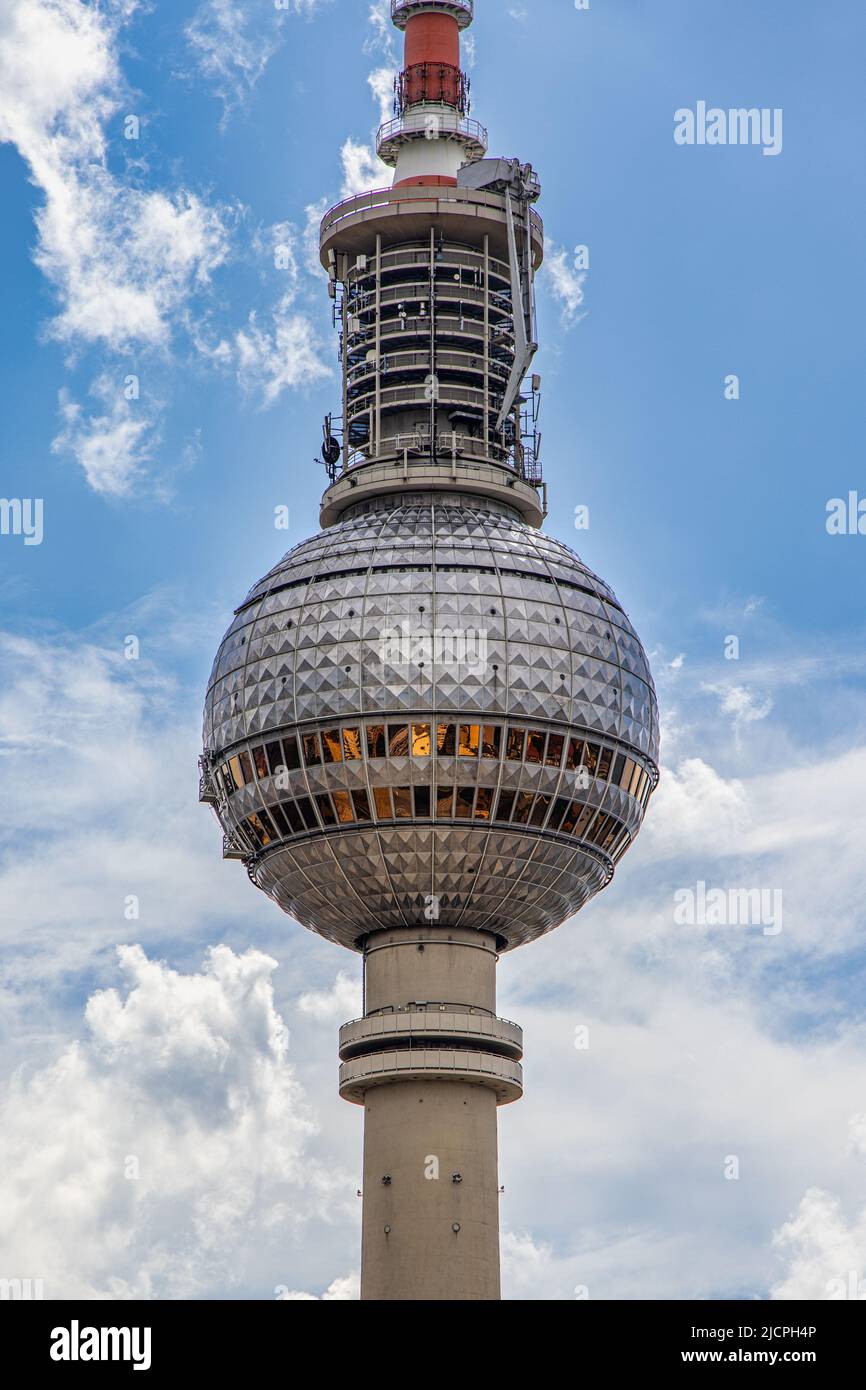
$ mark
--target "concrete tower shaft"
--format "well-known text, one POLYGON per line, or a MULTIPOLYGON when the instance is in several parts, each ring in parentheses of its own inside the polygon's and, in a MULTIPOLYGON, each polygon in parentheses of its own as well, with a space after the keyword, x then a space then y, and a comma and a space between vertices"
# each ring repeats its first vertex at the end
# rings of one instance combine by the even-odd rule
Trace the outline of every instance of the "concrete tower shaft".
POLYGON ((365 1017, 340 1030, 341 1094, 365 1108, 362 1297, 366 1299, 491 1300, 500 1297, 497 1132, 497 1107, 522 1095, 522 1033, 518 1026, 495 1016, 496 938, 483 932, 426 926, 373 933, 364 943, 365 1017))

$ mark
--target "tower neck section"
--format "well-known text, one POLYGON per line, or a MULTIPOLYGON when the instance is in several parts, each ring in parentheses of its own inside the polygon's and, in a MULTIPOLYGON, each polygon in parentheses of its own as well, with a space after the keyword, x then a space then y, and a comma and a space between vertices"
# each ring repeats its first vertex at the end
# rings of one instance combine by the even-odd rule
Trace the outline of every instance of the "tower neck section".
POLYGON ((534 206, 541 189, 533 168, 514 159, 487 159, 487 132, 468 116, 468 81, 460 66, 460 35, 473 19, 473 0, 392 0, 392 20, 405 36, 404 66, 396 82, 395 118, 380 127, 379 156, 396 171, 392 187, 347 198, 324 215, 319 252, 329 275, 335 322, 339 329, 344 398, 338 424, 328 415, 322 454, 331 481, 320 510, 323 527, 335 524, 347 509, 401 489, 434 494, 443 491, 488 497, 510 505, 531 525, 540 526, 546 513, 538 421, 540 378, 529 373, 536 347, 534 276, 543 259, 543 226, 534 206))

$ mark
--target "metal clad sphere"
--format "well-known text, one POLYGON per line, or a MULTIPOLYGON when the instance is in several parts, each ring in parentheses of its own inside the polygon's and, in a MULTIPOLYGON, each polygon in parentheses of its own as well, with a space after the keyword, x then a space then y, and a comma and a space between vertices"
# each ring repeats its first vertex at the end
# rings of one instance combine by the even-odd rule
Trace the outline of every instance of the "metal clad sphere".
POLYGON ((287 913, 327 938, 353 948, 372 930, 424 921, 496 932, 504 950, 525 943, 562 923, 611 880, 614 862, 637 834, 657 776, 658 714, 652 679, 642 645, 613 594, 565 545, 528 527, 510 509, 474 497, 406 493, 364 504, 333 527, 295 547, 250 593, 223 640, 209 683, 204 724, 205 759, 217 778, 218 814, 227 836, 248 846, 251 877, 287 913), (278 737, 299 749, 273 775, 278 737), (261 810, 286 803, 284 813, 261 835, 261 810), (218 774, 234 760, 234 782, 218 774), (315 733, 328 736, 318 745, 303 740, 315 733), (582 837, 584 823, 598 843, 582 837))

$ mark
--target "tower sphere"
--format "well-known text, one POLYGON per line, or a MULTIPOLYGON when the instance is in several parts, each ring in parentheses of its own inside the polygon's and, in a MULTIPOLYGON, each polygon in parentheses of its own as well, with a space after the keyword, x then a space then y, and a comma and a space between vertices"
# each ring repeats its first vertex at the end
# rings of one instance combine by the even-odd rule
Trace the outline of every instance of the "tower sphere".
POLYGON ((205 741, 227 793, 218 811, 226 836, 249 854, 251 879, 287 913, 332 941, 359 949, 371 931, 424 921, 434 899, 437 924, 491 931, 507 950, 559 926, 611 880, 614 867, 638 831, 657 775, 658 715, 652 680, 641 643, 613 592, 562 543, 527 526, 515 508, 475 495, 396 494, 362 504, 330 529, 294 547, 246 597, 220 647, 206 697, 205 741))

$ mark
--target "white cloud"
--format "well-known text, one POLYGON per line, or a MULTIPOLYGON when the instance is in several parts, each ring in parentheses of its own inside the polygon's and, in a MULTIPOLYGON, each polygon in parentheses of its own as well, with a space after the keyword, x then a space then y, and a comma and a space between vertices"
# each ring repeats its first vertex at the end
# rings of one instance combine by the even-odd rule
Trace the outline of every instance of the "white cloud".
POLYGON ((280 1293, 280 1301, 343 1301, 358 1300, 360 1296, 360 1276, 356 1273, 335 1280, 321 1296, 321 1300, 315 1295, 304 1292, 285 1291, 280 1293))
POLYGON ((781 1227, 774 1239, 774 1246, 788 1258, 789 1266, 783 1278, 772 1287, 771 1297, 778 1300, 840 1300, 850 1298, 866 1302, 866 1208, 850 1224, 846 1219, 839 1198, 813 1187, 804 1195, 794 1216, 781 1227))
POLYGON ((371 30, 364 44, 364 53, 371 53, 381 51, 393 58, 395 54, 395 36, 396 32, 391 19, 391 7, 390 0, 371 0, 368 11, 368 24, 371 30))
POLYGON ((326 275, 319 257, 319 245, 320 225, 325 213, 328 209, 328 198, 323 198, 318 202, 307 206, 305 210, 305 223, 303 235, 303 263, 308 273, 318 280, 326 275))
POLYGON ((724 685, 708 683, 703 686, 704 691, 719 696, 721 712, 732 719, 735 728, 766 719, 773 709, 773 698, 769 694, 761 695, 743 685, 724 685))
POLYGON ((392 66, 383 66, 372 71, 368 76, 367 81, 374 99, 378 103, 380 124, 387 121, 393 116, 394 84, 396 69, 392 66))
POLYGON ((716 858, 744 846, 744 834, 750 820, 748 796, 742 782, 726 780, 700 758, 685 759, 676 769, 665 769, 659 788, 654 797, 645 832, 655 855, 685 855, 709 851, 716 858))
POLYGON ((278 7, 273 1, 260 7, 251 6, 247 0, 203 0, 185 31, 197 71, 211 86, 223 105, 223 125, 234 109, 244 103, 254 89, 281 43, 281 23, 290 14, 311 17, 322 0, 282 0, 278 7))
POLYGON ((344 143, 340 151, 343 170, 343 181, 341 196, 346 198, 378 188, 386 187, 393 181, 393 171, 379 159, 372 144, 361 144, 349 136, 344 143))
POLYGON ((345 972, 341 971, 337 976, 332 988, 327 991, 306 993, 299 999, 299 1009, 319 1022, 335 1022, 342 1024, 358 1017, 362 1011, 361 981, 345 972))
POLYGON ((331 369, 325 364, 320 355, 323 350, 311 321, 303 314, 294 309, 294 295, 290 292, 281 298, 272 311, 268 325, 263 327, 258 313, 251 313, 246 327, 235 335, 234 346, 238 379, 244 389, 258 395, 265 409, 274 405, 286 389, 309 386, 332 375, 331 369))
POLYGON ((586 279, 586 272, 577 270, 576 266, 570 262, 565 250, 549 243, 545 256, 543 271, 544 277, 560 307, 562 325, 567 328, 575 326, 584 316, 579 311, 584 302, 583 286, 586 279))
POLYGON ((287 1058, 286 1031, 275 1009, 270 976, 277 962, 254 950, 238 956, 225 946, 211 950, 200 973, 184 976, 131 945, 117 951, 125 989, 95 992, 85 1008, 89 1036, 68 1046, 52 1066, 13 1078, 3 1101, 0 1129, 0 1238, 5 1275, 42 1277, 49 1297, 197 1297, 244 1282, 259 1244, 272 1245, 303 1212, 326 1202, 333 1184, 305 1155, 305 1145, 315 1126, 287 1058))
POLYGON ((226 214, 187 190, 144 192, 109 170, 106 125, 118 116, 122 81, 116 55, 119 32, 137 10, 137 0, 111 0, 99 9, 74 0, 8 0, 0 33, 0 140, 16 146, 43 198, 36 216, 38 239, 34 259, 57 293, 60 309, 50 328, 53 336, 70 345, 100 344, 119 351, 134 345, 167 347, 174 320, 226 258, 228 247, 226 214))
POLYGON ((852 1153, 866 1159, 866 1114, 861 1113, 852 1117, 849 1126, 849 1140, 852 1153))
POLYGON ((70 453, 83 470, 88 483, 95 492, 108 496, 123 497, 133 492, 141 481, 159 443, 155 422, 159 412, 158 405, 145 406, 141 400, 128 399, 121 380, 113 381, 105 374, 91 386, 91 394, 101 401, 101 411, 88 414, 64 389, 60 397, 60 411, 63 427, 51 446, 54 453, 70 453))

